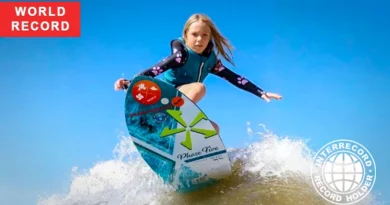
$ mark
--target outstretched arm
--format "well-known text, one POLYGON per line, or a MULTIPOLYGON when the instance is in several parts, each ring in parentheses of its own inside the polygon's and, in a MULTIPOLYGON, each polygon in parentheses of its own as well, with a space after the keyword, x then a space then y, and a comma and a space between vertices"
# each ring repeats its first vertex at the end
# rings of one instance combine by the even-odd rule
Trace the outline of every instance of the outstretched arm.
POLYGON ((188 54, 187 51, 181 43, 177 40, 173 40, 171 43, 171 55, 167 57, 163 60, 151 67, 146 69, 138 74, 138 75, 142 75, 146 76, 155 77, 164 72, 170 69, 174 68, 178 68, 184 65, 186 62, 188 54))
POLYGON ((224 66, 220 60, 219 59, 216 65, 212 71, 212 73, 228 81, 232 84, 239 88, 249 92, 261 98, 263 98, 266 93, 260 88, 245 78, 235 73, 231 70, 224 66))

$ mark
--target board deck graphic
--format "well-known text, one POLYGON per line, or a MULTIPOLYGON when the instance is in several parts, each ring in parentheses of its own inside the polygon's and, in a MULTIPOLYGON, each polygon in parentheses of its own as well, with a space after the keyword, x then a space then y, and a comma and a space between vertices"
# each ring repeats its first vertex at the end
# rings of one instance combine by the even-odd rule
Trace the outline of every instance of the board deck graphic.
POLYGON ((128 130, 134 144, 142 157, 155 173, 159 175, 165 182, 174 186, 179 191, 191 191, 215 182, 219 179, 231 174, 231 164, 225 147, 220 137, 202 110, 178 90, 163 81, 145 76, 139 76, 134 78, 128 88, 125 103, 125 117, 128 130))

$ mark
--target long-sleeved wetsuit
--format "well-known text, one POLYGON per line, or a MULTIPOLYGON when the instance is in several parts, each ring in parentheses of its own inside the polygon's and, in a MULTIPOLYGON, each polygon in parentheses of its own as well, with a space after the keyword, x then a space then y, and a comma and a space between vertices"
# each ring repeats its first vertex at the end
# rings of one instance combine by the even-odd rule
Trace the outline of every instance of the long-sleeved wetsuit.
MULTIPOLYGON (((170 69, 179 69, 185 64, 188 55, 187 51, 182 44, 178 41, 172 41, 172 52, 170 56, 159 62, 155 65, 139 73, 138 75, 144 75, 146 76, 155 77, 164 72, 170 69)), ((239 88, 249 92, 259 97, 267 93, 245 78, 235 73, 231 70, 223 65, 219 59, 216 64, 210 73, 211 73, 224 79, 239 88)), ((213 52, 212 48, 206 48, 206 49, 203 55, 209 55, 205 52, 213 52)))

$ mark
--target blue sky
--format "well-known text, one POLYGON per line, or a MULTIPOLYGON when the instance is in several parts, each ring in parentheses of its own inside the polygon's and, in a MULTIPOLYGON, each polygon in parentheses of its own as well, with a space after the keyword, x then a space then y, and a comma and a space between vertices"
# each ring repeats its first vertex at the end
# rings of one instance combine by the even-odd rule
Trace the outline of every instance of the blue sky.
POLYGON ((285 98, 281 101, 266 102, 229 84, 225 81, 211 75, 206 81, 207 95, 199 104, 209 116, 220 125, 222 137, 228 147, 244 147, 246 122, 263 123, 271 130, 278 134, 311 139, 309 145, 315 150, 330 141, 341 138, 356 140, 367 147, 375 158, 377 166, 377 180, 374 190, 389 194, 390 189, 385 187, 385 183, 390 181, 387 171, 390 167, 388 148, 390 129, 388 125, 390 113, 388 102, 390 95, 390 61, 388 57, 390 44, 390 15, 384 13, 389 4, 372 1, 368 4, 361 1, 304 1, 300 3, 289 1, 256 2, 199 1, 195 2, 166 0, 158 3, 118 1, 99 3, 95 1, 82 1, 82 34, 80 38, 38 38, 0 39, 0 82, 4 88, 1 95, 1 109, 0 159, 3 165, 0 171, 0 194, 9 198, 19 198, 13 192, 26 197, 19 200, 34 202, 35 194, 47 191, 59 191, 68 188, 71 168, 76 165, 82 168, 91 167, 96 161, 111 159, 113 148, 118 141, 117 130, 125 131, 123 111, 124 93, 113 91, 113 82, 123 74, 129 77, 169 55, 169 42, 180 35, 185 21, 193 12, 207 13, 236 48, 234 54, 237 67, 233 69, 267 91, 279 93, 285 98), (227 119, 226 115, 236 117, 227 119))

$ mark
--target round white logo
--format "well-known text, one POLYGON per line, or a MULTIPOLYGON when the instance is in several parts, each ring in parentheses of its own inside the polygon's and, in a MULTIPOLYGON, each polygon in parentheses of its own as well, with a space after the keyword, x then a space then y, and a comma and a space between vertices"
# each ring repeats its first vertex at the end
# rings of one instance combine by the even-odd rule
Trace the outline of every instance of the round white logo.
POLYGON ((329 143, 322 147, 317 153, 314 158, 311 170, 312 183, 318 193, 326 200, 334 204, 352 204, 358 202, 368 195, 374 185, 376 177, 376 167, 374 159, 368 150, 363 146, 355 141, 342 139, 344 140, 336 140, 329 143))

